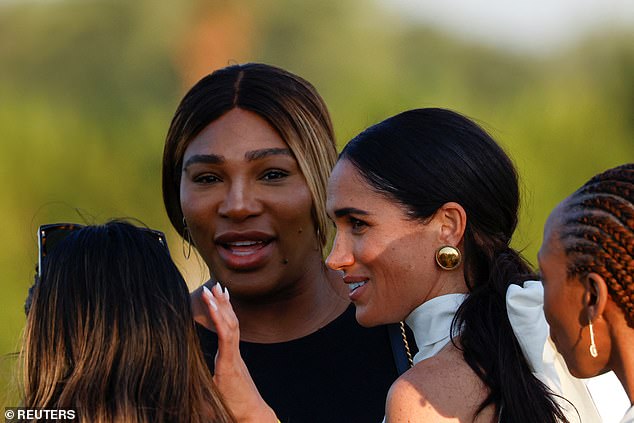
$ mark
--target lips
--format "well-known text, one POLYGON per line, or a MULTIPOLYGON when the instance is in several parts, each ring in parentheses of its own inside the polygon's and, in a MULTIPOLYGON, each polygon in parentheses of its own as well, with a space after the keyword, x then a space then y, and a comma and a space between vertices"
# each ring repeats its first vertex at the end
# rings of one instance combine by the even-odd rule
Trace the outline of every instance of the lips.
POLYGON ((353 283, 349 284, 349 288, 351 292, 355 291, 358 288, 364 285, 368 282, 366 281, 362 282, 353 283))
POLYGON ((363 290, 362 288, 366 285, 369 279, 367 277, 357 276, 352 276, 348 275, 343 278, 345 283, 347 284, 350 290, 349 296, 350 300, 354 301, 359 298, 363 290))
POLYGON ((251 271, 259 268, 266 264, 272 255, 275 237, 267 233, 258 231, 250 231, 246 232, 228 232, 222 233, 215 237, 214 241, 217 246, 220 258, 229 269, 240 271, 251 271))

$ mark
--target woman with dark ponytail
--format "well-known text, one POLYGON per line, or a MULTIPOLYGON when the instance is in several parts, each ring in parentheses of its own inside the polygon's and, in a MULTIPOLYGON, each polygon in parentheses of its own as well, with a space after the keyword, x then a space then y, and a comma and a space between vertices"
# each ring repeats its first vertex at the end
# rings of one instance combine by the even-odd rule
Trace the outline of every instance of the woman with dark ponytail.
MULTIPOLYGON (((538 257, 544 284, 544 308, 555 344, 563 356, 571 373, 578 377, 587 378, 613 370, 628 395, 630 403, 634 403, 634 163, 629 163, 606 171, 594 177, 564 201, 551 213, 546 224, 543 241, 538 257)), ((634 423, 634 405, 623 418, 622 423, 634 423)))
POLYGON ((561 385, 551 363, 543 361, 547 330, 541 311, 532 324, 522 320, 521 308, 529 308, 528 300, 541 297, 541 287, 525 260, 509 244, 518 220, 519 194, 517 173, 509 157, 483 129, 460 114, 445 109, 419 109, 401 113, 369 128, 349 142, 342 152, 329 182, 327 212, 338 228, 333 248, 327 260, 328 267, 344 272, 344 280, 350 287, 350 299, 355 303, 357 320, 366 327, 405 320, 413 329, 419 350, 414 359, 415 365, 393 384, 386 403, 387 422, 418 421, 537 422, 568 422, 577 417, 574 408, 550 391, 561 385), (522 326, 535 333, 542 328, 536 342, 515 333, 522 326))

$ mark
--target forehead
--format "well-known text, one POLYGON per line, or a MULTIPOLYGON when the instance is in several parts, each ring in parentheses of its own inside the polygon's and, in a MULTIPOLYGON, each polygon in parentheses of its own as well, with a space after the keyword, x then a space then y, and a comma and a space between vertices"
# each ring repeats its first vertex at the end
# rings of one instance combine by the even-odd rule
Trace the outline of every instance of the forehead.
POLYGON ((347 207, 359 207, 370 210, 382 207, 390 206, 394 207, 388 199, 374 190, 351 162, 345 159, 341 159, 337 163, 334 168, 329 179, 327 195, 327 207, 329 211, 340 208, 347 207))
POLYGON ((197 136, 192 139, 185 152, 185 161, 190 155, 206 153, 220 154, 227 157, 237 156, 242 157, 246 151, 269 148, 288 148, 288 146, 274 128, 263 118, 256 113, 238 108, 234 108, 205 127, 197 136))
POLYGON ((543 239, 541 247, 538 253, 538 260, 542 266, 543 263, 551 258, 555 257, 559 258, 563 252, 563 248, 559 239, 562 224, 564 203, 560 203, 551 213, 547 219, 544 228, 543 239))

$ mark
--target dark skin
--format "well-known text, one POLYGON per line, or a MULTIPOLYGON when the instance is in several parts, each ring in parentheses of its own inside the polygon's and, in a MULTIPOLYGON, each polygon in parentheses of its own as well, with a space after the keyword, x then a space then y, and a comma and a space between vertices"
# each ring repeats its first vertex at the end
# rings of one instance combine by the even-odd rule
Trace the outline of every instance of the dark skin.
MULTIPOLYGON (((274 343, 297 339, 310 334, 325 326, 343 313, 349 304, 345 297, 346 293, 336 293, 334 285, 340 285, 345 289, 339 275, 328 272, 324 279, 298 294, 285 299, 277 298, 270 303, 260 304, 242 301, 233 297, 231 301, 240 322, 241 334, 241 339, 245 341, 263 343, 274 343), (322 283, 324 287, 318 287, 322 283)), ((216 330, 208 314, 207 307, 202 298, 202 290, 204 286, 210 289, 216 284, 211 280, 191 293, 194 318, 197 322, 210 330, 216 330)))
MULTIPOLYGON (((213 277, 204 285, 210 288, 219 280, 231 293, 231 301, 240 322, 241 340, 262 343, 275 343, 299 338, 312 333, 334 320, 348 307, 347 290, 338 272, 325 268, 312 214, 314 205, 306 180, 288 146, 268 123, 256 114, 236 108, 210 124, 194 138, 185 151, 181 188, 181 206, 195 246, 211 270, 213 277)), ((214 328, 201 299, 201 288, 191 293, 195 319, 210 330, 214 328)))
POLYGON ((616 374, 629 398, 630 402, 634 404, 634 329, 628 325, 623 311, 611 298, 606 281, 601 275, 595 273, 569 278, 566 273, 567 265, 567 258, 559 239, 563 223, 564 202, 551 213, 545 226, 544 241, 539 251, 538 258, 544 284, 544 311, 551 328, 551 337, 564 357, 567 365, 574 376, 586 378, 596 376, 611 370, 616 374), (598 356, 593 358, 589 352, 590 339, 589 320, 593 325, 593 330, 598 356))

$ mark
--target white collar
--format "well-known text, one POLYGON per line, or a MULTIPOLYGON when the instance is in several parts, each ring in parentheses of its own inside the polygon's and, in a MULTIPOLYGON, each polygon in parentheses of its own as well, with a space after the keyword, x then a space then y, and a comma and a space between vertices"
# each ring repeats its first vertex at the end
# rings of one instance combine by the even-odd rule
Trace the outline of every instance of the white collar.
POLYGON ((634 423, 634 406, 631 406, 623 417, 621 421, 621 423, 634 423))
MULTIPOLYGON (((571 376, 565 369, 565 364, 557 362, 559 357, 547 340, 549 329, 543 311, 543 288, 539 281, 527 281, 521 286, 512 284, 507 291, 506 300, 508 317, 516 337, 534 374, 553 391, 571 401, 577 410, 569 409, 567 403, 561 402, 569 421, 579 421, 577 409, 582 421, 593 422, 600 421, 592 400, 583 382, 571 376)), ((448 294, 431 299, 413 310, 405 320, 413 332, 419 351, 414 358, 414 364, 433 356, 451 341, 450 335, 451 325, 456 312, 469 294, 448 294)), ((628 411, 621 423, 634 423, 634 407, 628 411)), ((454 337, 459 333, 454 332, 454 337)))
POLYGON ((433 356, 441 350, 450 340, 450 330, 453 319, 458 308, 466 298, 468 294, 447 294, 432 299, 422 304, 412 311, 405 321, 412 330, 418 347, 419 351, 414 358, 414 364, 433 356))

